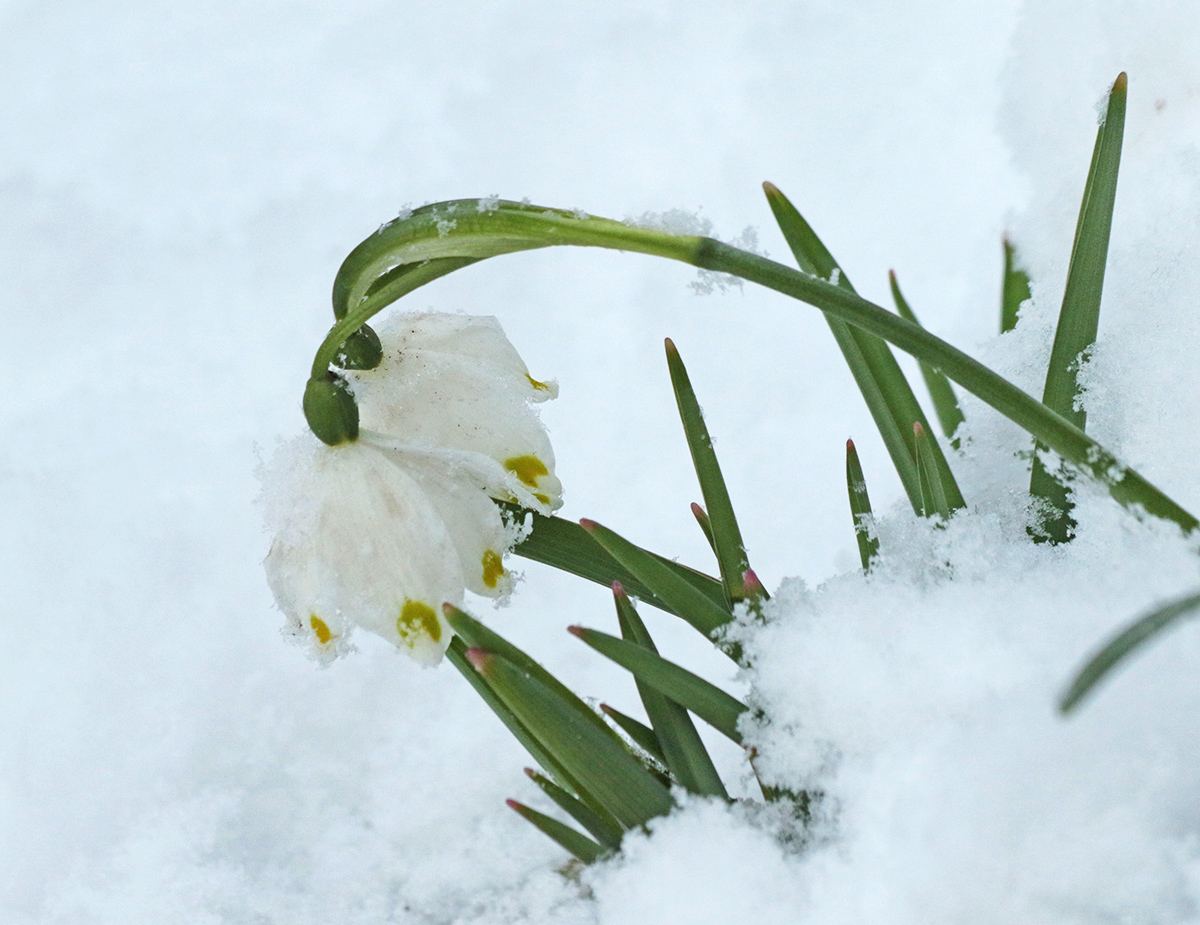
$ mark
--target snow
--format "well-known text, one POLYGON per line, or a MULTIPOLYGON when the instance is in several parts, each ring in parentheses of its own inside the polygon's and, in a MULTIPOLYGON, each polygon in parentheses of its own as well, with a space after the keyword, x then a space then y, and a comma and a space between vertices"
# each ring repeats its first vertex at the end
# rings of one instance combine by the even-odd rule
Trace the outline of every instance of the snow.
MULTIPOLYGON (((1039 395, 1095 126, 1092 104, 1122 69, 1129 73, 1129 108, 1099 340, 1082 373, 1090 433, 1187 508, 1200 509, 1197 260, 1200 13, 1183 4, 1006 2, 610 4, 580 8, 539 1, 314 5, 217 2, 200 6, 7 3, 0 15, 0 263, 8 307, 0 350, 10 374, 0 407, 0 572, 7 590, 0 618, 0 916, 5 923, 250 922, 576 923, 771 922, 1187 922, 1200 908, 1197 627, 1183 626, 1138 657, 1066 723, 1053 702, 1085 653, 1139 610, 1198 584, 1197 542, 1122 511, 1095 485, 1080 488, 1078 541, 1062 549, 1029 544, 1024 533, 1029 440, 968 395, 957 476, 972 509, 940 529, 912 517, 853 383, 816 311, 751 286, 696 298, 689 268, 611 252, 552 249, 502 257, 454 274, 407 298, 407 308, 496 315, 532 371, 559 379, 562 396, 545 409, 570 517, 591 517, 658 551, 712 567, 687 505, 698 498, 660 349, 671 335, 689 366, 758 574, 775 595, 766 629, 743 631, 755 667, 741 676, 678 620, 644 613, 662 651, 764 707, 772 722, 749 729, 770 777, 824 792, 807 848, 772 814, 694 800, 576 880, 559 874, 564 855, 503 805, 508 796, 546 808, 521 771, 529 759, 450 666, 427 672, 365 634, 356 653, 321 671, 285 642, 261 567, 269 543, 254 505, 257 462, 303 426, 299 403, 313 353, 332 320, 327 293, 342 257, 403 202, 500 196, 616 217, 696 207, 718 234, 754 225, 767 252, 787 254, 758 187, 771 179, 799 206, 866 297, 887 305, 886 269, 894 266, 922 323, 1039 395), (860 575, 843 478, 845 438, 855 438, 875 508, 883 558, 869 577, 860 575), (997 337, 1002 234, 1009 230, 1034 283, 1016 331, 997 337)), ((607 592, 517 559, 525 574, 506 611, 474 610, 585 694, 636 714, 634 685, 563 631, 572 622, 613 629, 607 592)), ((741 751, 712 737, 713 757, 726 779, 751 789, 741 751)))

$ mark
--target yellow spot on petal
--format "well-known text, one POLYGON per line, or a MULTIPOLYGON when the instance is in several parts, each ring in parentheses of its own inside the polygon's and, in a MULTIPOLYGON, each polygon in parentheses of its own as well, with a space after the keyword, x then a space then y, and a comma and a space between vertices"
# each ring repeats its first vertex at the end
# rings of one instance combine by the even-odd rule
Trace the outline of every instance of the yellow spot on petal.
POLYGON ((545 464, 534 455, 524 455, 506 459, 503 464, 506 469, 514 473, 523 484, 530 487, 536 487, 539 477, 548 475, 548 470, 545 464))
POLYGON ((504 576, 505 572, 500 555, 493 550, 486 550, 482 557, 482 579, 485 586, 489 588, 495 588, 500 578, 504 576))
POLYGON ((549 391, 550 387, 547 383, 536 380, 527 373, 526 377, 534 389, 541 391, 549 391))
POLYGON ((434 642, 439 641, 442 633, 441 626, 433 609, 428 605, 418 601, 406 600, 402 608, 400 615, 397 619, 397 630, 402 639, 408 641, 411 637, 427 636, 434 642))
POLYGON ((333 637, 333 634, 326 623, 314 614, 310 616, 310 625, 317 637, 319 643, 323 645, 329 643, 333 637))

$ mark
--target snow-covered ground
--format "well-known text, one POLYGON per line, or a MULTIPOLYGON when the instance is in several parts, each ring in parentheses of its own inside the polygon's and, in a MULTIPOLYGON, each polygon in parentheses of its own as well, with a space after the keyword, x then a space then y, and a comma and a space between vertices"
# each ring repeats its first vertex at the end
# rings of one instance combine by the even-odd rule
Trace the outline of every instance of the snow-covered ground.
MULTIPOLYGON (((1062 549, 1030 546, 1023 531, 1024 437, 969 398, 966 455, 955 466, 972 509, 941 532, 914 520, 824 323, 812 308, 751 288, 697 297, 687 267, 612 252, 542 251, 491 260, 419 291, 409 306, 497 315, 536 376, 558 378, 562 397, 545 407, 571 517, 592 517, 658 551, 712 567, 686 505, 697 498, 660 348, 665 335, 680 345, 708 418, 757 571, 776 596, 771 627, 748 640, 758 668, 741 679, 686 626, 645 613, 664 650, 763 705, 774 723, 753 733, 773 774, 827 793, 814 847, 796 853, 756 814, 693 801, 574 883, 556 873, 564 855, 503 805, 507 796, 542 805, 521 770, 529 759, 448 665, 427 672, 375 640, 323 671, 286 643, 260 567, 268 545, 255 504, 257 462, 304 425, 298 406, 312 353, 331 320, 327 292, 342 256, 406 203, 495 194, 619 218, 679 208, 700 212, 727 239, 752 224, 768 253, 787 253, 757 185, 771 179, 803 210, 867 297, 883 302, 891 266, 925 325, 1039 393, 1101 96, 1120 69, 1130 72, 1129 109, 1100 339, 1087 373, 1089 429, 1185 506, 1200 510, 1200 375, 1193 355, 1200 340, 1200 14, 1183 2, 721 3, 365 3, 3 4, 0 11, 0 254, 7 384, 0 399, 0 627, 0 921, 15 923, 724 923, 1179 922, 1200 919, 1200 632, 1185 626, 1138 659, 1069 723, 1053 713, 1054 698, 1084 652, 1142 607, 1198 583, 1196 547, 1161 524, 1141 524, 1091 488, 1081 493, 1079 541, 1062 549), (884 560, 872 578, 859 576, 842 475, 845 438, 857 441, 881 526, 884 560), (1011 229, 1035 278, 1035 299, 1015 333, 996 338, 1002 231, 1011 229)), ((510 607, 476 611, 585 693, 634 711, 634 685, 562 631, 571 622, 612 628, 606 591, 528 563, 510 607)), ((750 790, 740 752, 714 740, 719 767, 750 790)))

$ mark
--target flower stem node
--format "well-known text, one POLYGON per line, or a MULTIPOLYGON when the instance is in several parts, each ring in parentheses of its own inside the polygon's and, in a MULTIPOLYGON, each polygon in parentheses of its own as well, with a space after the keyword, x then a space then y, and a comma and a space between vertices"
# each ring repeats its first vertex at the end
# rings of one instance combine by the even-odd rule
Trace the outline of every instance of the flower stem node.
POLYGON ((383 359, 383 349, 378 335, 369 325, 365 324, 347 338, 334 358, 334 365, 346 370, 369 370, 377 368, 383 359))
POLYGON ((356 440, 359 432, 359 414, 357 405, 345 379, 331 372, 322 377, 310 378, 306 386, 303 402, 303 410, 310 428, 321 441, 332 446, 356 440))

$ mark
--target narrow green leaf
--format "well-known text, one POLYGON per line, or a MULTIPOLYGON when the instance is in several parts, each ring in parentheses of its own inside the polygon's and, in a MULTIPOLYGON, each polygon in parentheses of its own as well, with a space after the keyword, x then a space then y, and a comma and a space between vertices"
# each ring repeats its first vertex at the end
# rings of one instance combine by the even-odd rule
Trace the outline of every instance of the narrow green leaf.
MULTIPOLYGON (((679 784, 690 792, 728 799, 728 795, 710 756, 685 708, 636 676, 635 682, 653 729, 654 740, 660 744, 664 762, 679 784)), ((614 583, 614 596, 622 637, 629 643, 641 646, 657 656, 657 650, 648 630, 621 586, 614 583)))
POLYGON ((707 681, 641 646, 595 630, 572 625, 568 630, 593 648, 634 674, 636 678, 655 688, 711 725, 736 743, 743 744, 737 729, 738 718, 747 710, 745 705, 707 681))
POLYGON ((1174 522, 1187 532, 1195 531, 1200 521, 1076 426, 965 353, 917 326, 841 287, 763 257, 706 237, 674 234, 579 213, 508 201, 461 200, 430 205, 388 224, 362 242, 344 262, 335 281, 335 304, 344 304, 347 310, 319 347, 312 366, 322 377, 346 337, 397 298, 397 293, 366 295, 374 280, 402 266, 427 266, 444 257, 480 259, 512 252, 550 246, 593 246, 663 257, 711 272, 724 273, 755 283, 811 305, 833 317, 876 336, 941 370, 946 376, 1019 425, 1076 468, 1102 483, 1120 505, 1174 522), (459 210, 453 229, 443 224, 451 206, 459 210))
POLYGON ((1007 234, 1003 240, 1005 263, 1002 290, 1002 299, 1000 333, 1006 333, 1016 327, 1020 305, 1031 297, 1030 279, 1025 270, 1020 267, 1016 250, 1007 234))
POLYGON ((874 559, 878 555, 879 539, 872 535, 871 526, 872 511, 863 473, 857 452, 853 441, 848 439, 846 446, 846 475, 849 499, 856 539, 864 572, 869 572, 874 559))
POLYGON ((595 711, 526 653, 463 611, 450 604, 444 604, 444 610, 448 622, 469 649, 476 648, 496 653, 521 671, 535 678, 597 731, 609 737, 612 742, 623 746, 619 737, 595 711))
MULTIPOLYGON (((948 378, 937 369, 920 360, 919 367, 933 403, 935 412, 944 434, 950 441, 952 447, 958 449, 958 442, 953 435, 964 419, 956 396, 948 378)), ((892 295, 899 314, 908 321, 920 325, 919 321, 901 293, 894 271, 889 270, 889 281, 892 295)))
MULTIPOLYGON (((1099 127, 1080 209, 1062 305, 1045 383, 1043 403, 1082 430, 1086 429, 1086 411, 1075 406, 1080 394, 1077 378, 1079 366, 1096 339, 1122 145, 1127 93, 1126 75, 1122 71, 1112 86, 1103 123, 1099 127)), ((1038 532, 1054 543, 1067 542, 1074 533, 1075 524, 1065 483, 1043 465, 1039 453, 1035 451, 1030 484, 1031 495, 1046 502, 1046 512, 1038 532)))
POLYGON ((748 598, 743 578, 749 567, 742 537, 724 479, 701 411, 684 364, 673 342, 669 338, 665 340, 667 362, 681 420, 709 518, 713 545, 717 558, 727 601, 731 605, 748 598))
MULTIPOLYGON (((481 675, 474 668, 466 658, 467 647, 461 638, 457 636, 452 640, 446 657, 471 685, 520 743, 538 763, 558 780, 577 794, 583 795, 584 789, 579 783, 555 758, 544 746, 533 732, 517 718, 481 675)), ((590 802, 599 807, 598 801, 588 795, 590 802)))
POLYGON ((582 716, 575 706, 534 676, 496 653, 477 648, 468 648, 466 657, 521 722, 535 732, 546 748, 623 827, 631 828, 670 811, 672 804, 669 792, 630 752, 611 729, 600 721, 602 730, 582 716))
POLYGON ((585 864, 591 864, 605 854, 603 847, 565 824, 514 800, 508 799, 506 804, 567 851, 585 864))
POLYGON ((585 722, 624 749, 624 744, 597 713, 526 653, 462 611, 446 603, 444 610, 448 621, 457 634, 450 647, 451 660, 537 761, 563 785, 574 793, 614 828, 619 827, 617 821, 600 800, 547 743, 542 723, 529 724, 516 715, 497 692, 488 686, 486 680, 466 658, 466 649, 473 647, 495 652, 524 672, 536 678, 585 722))
POLYGON ((918 421, 913 426, 919 469, 921 477, 922 505, 922 516, 928 517, 937 515, 947 521, 952 513, 946 497, 946 492, 939 478, 938 473, 933 463, 930 447, 933 441, 931 436, 918 421))
POLYGON ((655 731, 636 719, 602 702, 600 708, 603 713, 615 722, 619 727, 629 735, 633 742, 662 764, 666 766, 666 759, 655 731))
MULTIPOLYGON (((590 520, 580 520, 581 526, 619 562, 669 606, 671 610, 711 640, 716 632, 732 619, 731 612, 713 601, 641 548, 636 546, 612 531, 590 520)), ((740 651, 734 645, 718 644, 724 651, 736 660, 740 651)))
POLYGON ((530 768, 525 768, 526 775, 561 808, 587 830, 603 845, 614 850, 619 848, 623 832, 615 823, 592 811, 589 807, 545 776, 530 768))
MULTIPOLYGON (((619 581, 633 594, 646 603, 671 614, 675 612, 601 546, 577 523, 553 516, 546 516, 507 502, 496 503, 514 522, 521 523, 527 517, 532 518, 532 530, 513 550, 516 554, 609 587, 613 581, 619 581)), ((643 551, 720 606, 725 607, 725 596, 721 582, 713 577, 650 552, 643 551)))
MULTIPOLYGON (((904 375, 886 343, 878 337, 827 314, 827 321, 878 428, 914 509, 919 508, 919 478, 910 428, 912 421, 920 421, 928 428, 927 420, 904 375)), ((804 218, 778 188, 768 182, 763 187, 775 218, 802 270, 853 294, 855 290, 848 278, 804 218)), ((935 461, 943 481, 950 489, 950 499, 956 509, 965 506, 947 462, 935 443, 935 461)))
POLYGON ((1060 702, 1059 707, 1063 713, 1070 713, 1096 684, 1120 662, 1152 638, 1182 618, 1195 616, 1200 607, 1200 593, 1193 593, 1155 608, 1137 619, 1102 646, 1088 661, 1078 673, 1060 702))
POLYGON ((709 545, 716 555, 716 547, 712 531, 711 522, 706 511, 698 504, 694 502, 691 505, 691 510, 697 523, 704 534, 709 545))

